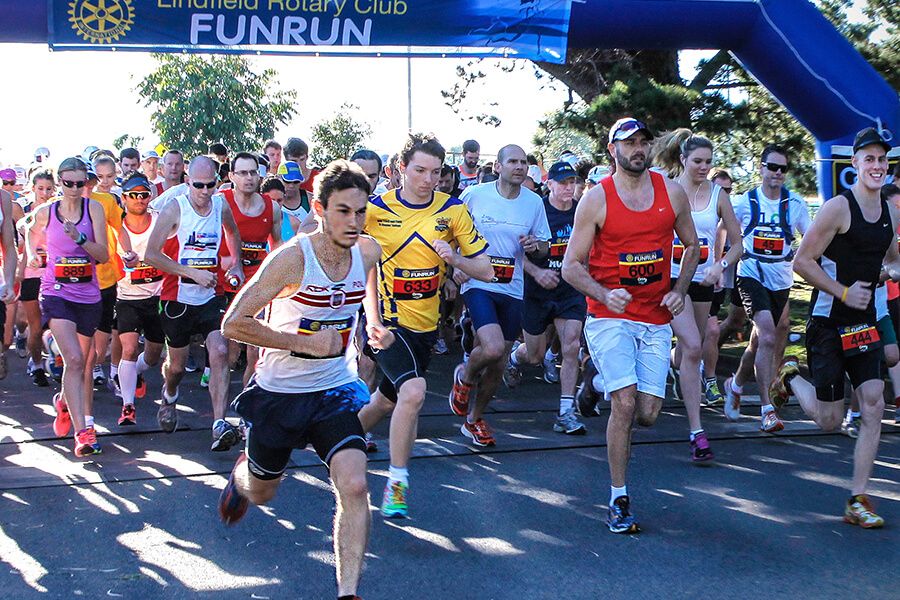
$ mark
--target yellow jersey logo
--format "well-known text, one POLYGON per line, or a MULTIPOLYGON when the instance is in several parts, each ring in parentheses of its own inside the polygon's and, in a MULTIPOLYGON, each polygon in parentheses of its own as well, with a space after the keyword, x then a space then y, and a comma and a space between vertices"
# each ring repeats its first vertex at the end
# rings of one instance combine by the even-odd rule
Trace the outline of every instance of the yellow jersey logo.
POLYGON ((72 24, 72 28, 86 41, 99 44, 112 43, 126 34, 134 23, 134 9, 132 5, 132 0, 72 0, 69 4, 69 20, 72 24))

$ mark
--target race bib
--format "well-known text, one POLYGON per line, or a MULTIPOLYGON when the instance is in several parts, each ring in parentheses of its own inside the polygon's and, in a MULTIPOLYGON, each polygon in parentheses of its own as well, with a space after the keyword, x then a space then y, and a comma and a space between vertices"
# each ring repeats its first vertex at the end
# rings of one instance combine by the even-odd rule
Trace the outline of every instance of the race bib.
POLYGON ((845 356, 853 356, 879 349, 882 343, 876 326, 867 324, 861 324, 837 328, 841 337, 842 350, 845 356))
POLYGON ((87 257, 59 257, 54 267, 54 275, 57 282, 66 283, 86 283, 91 281, 93 277, 93 265, 87 257))
POLYGON ((436 295, 439 285, 439 269, 435 267, 430 269, 394 269, 393 295, 396 300, 418 300, 432 297, 436 295))
POLYGON ((661 281, 662 279, 664 255, 662 249, 638 253, 619 253, 619 268, 620 284, 628 286, 642 286, 661 281))
POLYGON ((130 282, 136 285, 152 283, 162 280, 164 275, 163 272, 141 261, 130 273, 130 282))
POLYGON ((766 256, 779 256, 783 254, 785 240, 781 231, 770 231, 759 229, 754 230, 752 241, 754 254, 766 256))
POLYGON ((513 278, 515 269, 515 260, 512 258, 489 256, 494 272, 494 276, 491 283, 510 283, 513 278))
POLYGON ((550 244, 549 251, 549 255, 548 268, 561 271, 562 263, 568 244, 569 238, 564 238, 550 244))
MULTIPOLYGON (((679 238, 675 237, 673 244, 672 262, 675 264, 680 264, 683 257, 684 247, 679 238)), ((707 238, 699 238, 700 250, 700 255, 699 264, 703 264, 708 260, 710 253, 710 246, 707 238)))
MULTIPOLYGON (((298 327, 297 334, 308 336, 327 329, 333 329, 339 332, 342 340, 340 353, 334 356, 344 355, 353 337, 353 332, 354 316, 349 318, 337 320, 317 320, 305 318, 301 318, 298 327)), ((308 355, 301 353, 291 352, 291 356, 309 359, 333 358, 335 357, 319 357, 308 355)))
POLYGON ((266 242, 257 242, 243 241, 241 251, 241 260, 243 266, 257 266, 262 262, 266 255, 266 242))
POLYGON ((37 248, 35 251, 40 259, 40 268, 47 268, 47 254, 45 249, 41 248, 37 248))
MULTIPOLYGON (((179 262, 181 265, 193 268, 205 270, 214 273, 218 270, 218 257, 196 257, 194 258, 181 258, 179 262)), ((182 277, 181 280, 186 283, 196 283, 188 277, 182 277)))

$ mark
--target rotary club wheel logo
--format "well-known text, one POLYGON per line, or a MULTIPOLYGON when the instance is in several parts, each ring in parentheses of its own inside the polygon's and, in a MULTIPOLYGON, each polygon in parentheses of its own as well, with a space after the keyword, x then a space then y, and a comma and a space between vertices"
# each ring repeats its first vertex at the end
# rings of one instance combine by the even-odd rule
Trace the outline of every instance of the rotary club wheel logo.
POLYGON ((69 5, 69 20, 72 24, 72 28, 87 42, 100 44, 111 43, 123 36, 129 31, 134 22, 134 9, 132 5, 132 0, 73 0, 69 5))

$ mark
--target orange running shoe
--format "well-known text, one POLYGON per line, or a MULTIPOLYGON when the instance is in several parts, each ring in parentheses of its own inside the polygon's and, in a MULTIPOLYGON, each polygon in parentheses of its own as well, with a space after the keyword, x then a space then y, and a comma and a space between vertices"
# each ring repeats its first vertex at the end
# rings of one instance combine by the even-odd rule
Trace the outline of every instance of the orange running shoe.
POLYGON ((462 382, 461 377, 464 370, 464 364, 459 364, 454 371, 454 382, 450 393, 449 400, 451 410, 456 416, 464 417, 468 414, 469 406, 469 399, 473 386, 462 382))
POLYGON ((62 398, 61 393, 56 393, 53 397, 53 403, 57 413, 53 423, 54 434, 59 437, 63 437, 67 436, 71 428, 71 419, 66 401, 62 398))
POLYGON ((79 457, 84 457, 101 453, 102 451, 96 437, 96 433, 93 427, 88 427, 76 433, 75 440, 75 455, 79 457))
POLYGON ((146 383, 142 375, 138 375, 137 380, 135 392, 135 398, 140 399, 144 398, 146 394, 147 388, 146 383))
POLYGON ((489 425, 483 419, 479 419, 474 423, 464 422, 461 428, 461 432, 467 437, 471 439, 474 444, 481 447, 491 446, 495 446, 496 442, 492 431, 489 425))

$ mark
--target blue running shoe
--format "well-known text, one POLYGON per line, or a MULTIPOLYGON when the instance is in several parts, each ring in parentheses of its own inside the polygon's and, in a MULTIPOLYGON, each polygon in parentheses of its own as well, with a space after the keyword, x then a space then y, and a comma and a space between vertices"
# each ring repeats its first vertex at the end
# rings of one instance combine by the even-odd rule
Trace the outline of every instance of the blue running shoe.
POLYGON ((607 523, 610 531, 614 533, 626 534, 629 533, 638 533, 640 529, 635 518, 630 512, 630 500, 628 496, 620 496, 609 506, 607 523))

